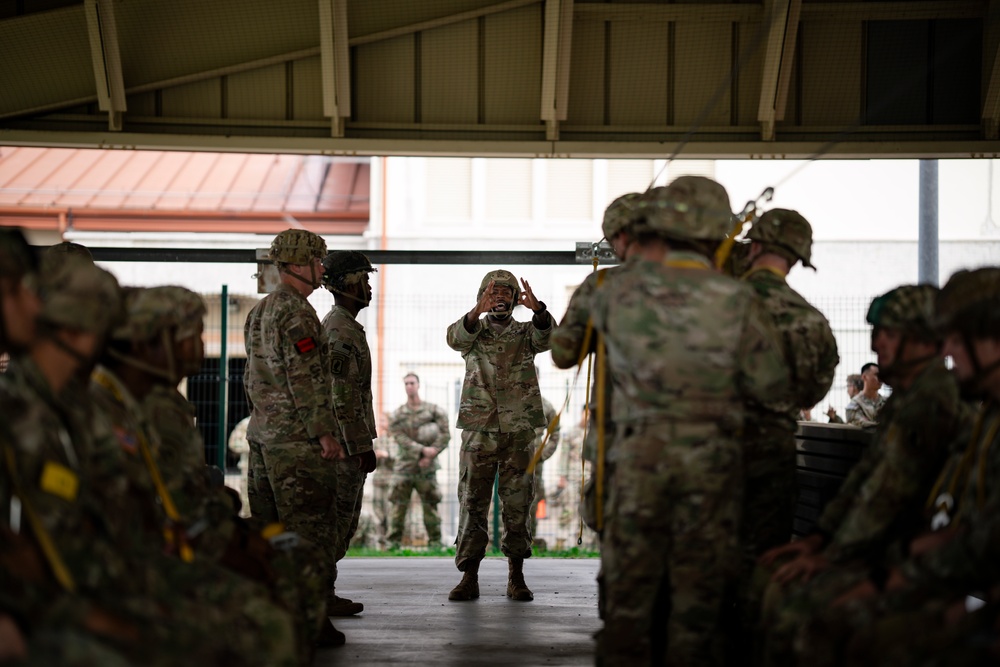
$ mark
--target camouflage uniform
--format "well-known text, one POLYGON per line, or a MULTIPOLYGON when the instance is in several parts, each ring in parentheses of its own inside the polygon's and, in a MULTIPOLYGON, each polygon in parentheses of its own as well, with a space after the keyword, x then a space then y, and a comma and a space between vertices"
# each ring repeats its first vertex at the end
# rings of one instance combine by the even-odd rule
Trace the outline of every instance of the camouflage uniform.
MULTIPOLYGON (((896 388, 881 414, 874 443, 854 467, 833 500, 826 506, 817 524, 817 531, 825 537, 824 557, 834 566, 804 584, 788 585, 770 584, 765 595, 764 624, 767 629, 765 653, 768 664, 786 664, 792 657, 795 638, 806 621, 843 592, 866 577, 868 566, 885 562, 890 544, 909 542, 921 528, 923 503, 947 454, 948 444, 956 437, 969 415, 959 397, 957 385, 939 358, 928 362, 907 388, 896 388)), ((929 321, 935 287, 901 287, 882 298, 892 299, 893 312, 876 324, 914 332, 929 321)))
MULTIPOLYGON (((743 534, 747 575, 752 569, 754 560, 766 550, 787 542, 791 536, 796 492, 795 471, 795 433, 800 409, 812 407, 829 392, 839 359, 836 342, 827 318, 788 285, 783 274, 766 266, 757 266, 741 276, 756 292, 781 336, 783 354, 791 376, 789 399, 777 402, 767 400, 750 406, 744 430, 744 465, 746 469, 743 534)), ((808 222, 794 210, 774 209, 764 214, 748 233, 749 240, 763 245, 764 251, 780 254, 792 265, 799 261, 810 268, 812 233, 808 222)))
MULTIPOLYGON (((359 465, 358 455, 373 452, 373 441, 377 436, 373 407, 373 399, 371 386, 372 370, 371 355, 363 326, 342 306, 334 305, 322 321, 322 327, 329 350, 329 367, 333 382, 332 396, 339 420, 339 432, 348 457, 336 463, 338 480, 337 497, 338 546, 335 561, 342 559, 357 528, 360 515, 366 474, 359 465)), ((332 578, 336 581, 336 564, 332 578)))
POLYGON ((874 399, 870 399, 865 396, 863 392, 859 392, 848 404, 846 408, 847 424, 863 427, 869 427, 874 426, 879 422, 882 409, 886 403, 886 399, 879 393, 874 399))
MULTIPOLYGON (((263 523, 282 522, 288 530, 297 532, 323 551, 327 563, 335 563, 338 545, 337 466, 320 457, 321 449, 316 439, 327 433, 340 434, 329 387, 333 385, 325 359, 326 344, 317 315, 304 296, 287 284, 282 284, 255 306, 248 315, 244 331, 247 360, 245 383, 251 414, 247 437, 250 447, 248 490, 252 516, 263 523)), ((326 248, 324 243, 322 250, 310 247, 300 263, 304 264, 308 256, 321 257, 326 248)))
POLYGON ((566 532, 571 537, 568 546, 578 546, 587 550, 597 550, 598 546, 597 534, 588 526, 582 526, 579 521, 582 496, 582 482, 590 472, 592 464, 584 462, 582 456, 585 432, 584 427, 576 427, 570 431, 561 442, 560 470, 561 474, 560 486, 550 499, 551 506, 557 511, 558 526, 561 533, 566 532), (583 532, 580 536, 581 543, 577 545, 577 537, 581 527, 583 532), (565 476, 565 486, 562 486, 562 476, 565 476), (584 470, 584 464, 588 469, 584 470))
MULTIPOLYGON (((544 484, 544 462, 550 459, 554 454, 560 441, 560 426, 557 421, 555 428, 545 445, 543 452, 535 467, 533 481, 535 492, 529 512, 531 534, 536 536, 538 521, 538 508, 540 503, 546 500, 546 496, 544 484)), ((546 422, 546 427, 538 428, 532 446, 532 457, 544 441, 547 428, 557 416, 557 412, 552 404, 542 396, 543 411, 546 422)))
MULTIPOLYGON (((632 257, 621 267, 612 284, 594 294, 593 325, 604 334, 616 398, 630 402, 628 417, 618 422, 619 434, 612 452, 614 476, 609 498, 602 555, 606 581, 605 625, 597 646, 600 665, 627 665, 660 663, 691 665, 714 664, 721 658, 722 637, 719 632, 725 592, 738 570, 738 535, 742 486, 740 432, 745 402, 783 396, 788 382, 777 335, 749 287, 713 271, 709 259, 699 252, 671 251, 663 264, 632 257)), ((644 196, 641 223, 653 232, 711 246, 721 241, 731 226, 728 196, 719 184, 700 177, 681 177, 665 188, 657 188, 644 196)))
POLYGON ((436 456, 426 468, 419 468, 423 447, 434 447, 439 454, 449 445, 450 433, 447 414, 441 407, 423 400, 419 406, 412 408, 406 403, 401 406, 391 415, 389 429, 397 449, 390 501, 394 508, 391 532, 388 539, 391 544, 398 545, 402 540, 405 527, 405 520, 412 493, 416 491, 422 503, 424 525, 428 535, 428 545, 435 546, 441 545, 441 522, 437 507, 442 499, 437 483, 436 472, 440 466, 436 456))
MULTIPOLYGON (((494 480, 499 473, 499 492, 504 526, 500 550, 510 558, 528 558, 531 554, 531 536, 527 514, 533 497, 533 478, 526 476, 536 429, 545 426, 544 415, 534 362, 535 355, 548 351, 552 326, 552 317, 543 310, 544 321, 519 322, 511 319, 504 329, 495 329, 486 315, 476 322, 472 331, 466 329, 464 315, 447 329, 447 345, 462 354, 466 368, 457 425, 463 431, 458 494, 462 515, 456 549, 456 566, 463 571, 469 561, 479 562, 484 556, 488 540, 487 515, 492 496, 494 480)), ((507 271, 493 271, 485 277, 480 287, 480 296, 491 279, 516 289, 516 279, 507 271)))

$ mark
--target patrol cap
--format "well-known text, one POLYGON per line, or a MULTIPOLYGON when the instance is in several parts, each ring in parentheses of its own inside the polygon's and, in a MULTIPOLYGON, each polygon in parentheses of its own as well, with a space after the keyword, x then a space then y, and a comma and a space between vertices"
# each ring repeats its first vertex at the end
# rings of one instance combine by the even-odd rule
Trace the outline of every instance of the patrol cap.
POLYGON ((752 241, 771 244, 781 247, 800 259, 804 267, 816 269, 811 263, 812 228, 808 221, 796 211, 787 209, 773 209, 764 213, 753 225, 745 236, 752 241))
POLYGON ((322 258, 327 254, 326 242, 318 235, 307 230, 289 229, 279 233, 272 241, 268 256, 271 261, 276 262, 299 265, 308 265, 313 259, 322 258))
POLYGON ((937 287, 928 284, 900 286, 881 296, 874 298, 868 310, 866 321, 873 326, 900 330, 924 340, 934 341, 939 337, 933 326, 935 301, 939 291, 937 287))
POLYGON ((185 288, 176 286, 160 286, 149 288, 131 288, 127 291, 124 299, 126 320, 112 332, 112 338, 117 340, 146 341, 157 337, 164 331, 172 328, 176 329, 175 340, 181 340, 197 333, 199 324, 207 311, 204 303, 199 295, 185 288))
POLYGON ((55 326, 103 335, 123 319, 122 294, 118 282, 112 274, 97 266, 87 258, 78 254, 65 254, 58 263, 46 261, 46 269, 40 273, 39 282, 42 310, 39 316, 40 321, 55 326))
POLYGON ((356 250, 335 250, 329 252, 323 259, 323 264, 325 271, 323 278, 323 283, 329 286, 354 282, 344 279, 354 274, 359 274, 376 272, 377 270, 365 254, 356 250))
POLYGON ((519 300, 520 287, 516 278, 511 272, 501 269, 497 269, 487 273, 482 280, 477 295, 477 300, 482 297, 489 283, 492 281, 497 285, 509 287, 513 292, 513 305, 516 306, 519 300))
POLYGON ((636 206, 642 195, 638 193, 628 193, 617 198, 608 206, 604 214, 602 226, 602 231, 606 239, 611 240, 631 223, 636 206))
POLYGON ((20 229, 0 229, 0 277, 17 277, 36 272, 38 267, 37 255, 27 242, 20 229))
POLYGON ((660 233, 669 238, 722 242, 730 232, 733 225, 733 218, 728 194, 722 185, 711 179, 699 176, 681 176, 666 186, 654 188, 646 192, 636 204, 635 223, 640 231, 644 229, 660 233))
POLYGON ((941 333, 957 330, 972 337, 1000 337, 1000 267, 989 267, 973 270, 962 270, 954 273, 938 294, 935 305, 935 325, 941 333))

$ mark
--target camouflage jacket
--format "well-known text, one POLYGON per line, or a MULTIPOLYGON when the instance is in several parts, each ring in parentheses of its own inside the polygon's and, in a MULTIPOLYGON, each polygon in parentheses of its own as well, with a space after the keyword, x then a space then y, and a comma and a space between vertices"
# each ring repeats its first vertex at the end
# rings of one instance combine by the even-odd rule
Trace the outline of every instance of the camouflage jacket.
MULTIPOLYGON (((587 325, 591 319, 593 299, 596 291, 605 288, 621 268, 616 266, 590 273, 572 295, 564 317, 552 334, 552 356, 554 364, 560 368, 570 368, 576 364, 584 353, 587 325)), ((606 408, 604 420, 605 448, 611 448, 616 430, 616 418, 620 418, 627 414, 628 402, 623 400, 614 400, 614 385, 610 377, 606 376, 604 396, 606 408)), ((597 368, 595 364, 592 368, 591 387, 591 404, 594 408, 590 415, 590 426, 584 446, 583 456, 590 461, 596 460, 597 444, 597 368)), ((593 330, 586 350, 588 354, 596 351, 598 332, 593 330)), ((605 363, 604 373, 609 372, 605 363)))
POLYGON ((800 408, 811 408, 827 394, 832 384, 839 358, 836 341, 828 321, 820 312, 789 286, 783 276, 770 270, 759 268, 748 271, 742 279, 754 289, 771 318, 783 342, 782 350, 791 376, 791 393, 785 401, 763 405, 757 416, 767 418, 768 413, 783 422, 789 430, 794 430, 800 408))
MULTIPOLYGON (((11 361, 8 371, 0 376, 0 411, 4 417, 10 451, 0 456, 0 523, 8 526, 12 514, 13 478, 15 474, 21 491, 22 511, 18 514, 22 533, 31 524, 24 508, 30 505, 76 584, 81 595, 92 596, 129 592, 138 577, 131 576, 130 560, 114 541, 107 530, 109 509, 101 502, 91 470, 91 447, 84 435, 90 433, 90 423, 68 407, 80 402, 66 392, 56 398, 39 369, 29 357, 18 357, 11 361), (10 454, 15 462, 13 471, 7 465, 10 454)), ((27 613, 40 612, 56 598, 51 594, 59 588, 53 580, 50 586, 29 586, 19 603, 27 613)), ((43 570, 51 576, 51 571, 43 565, 43 570)), ((15 576, 24 585, 23 577, 15 576)))
POLYGON ((394 465, 395 472, 406 474, 422 474, 431 473, 439 468, 437 457, 428 468, 420 468, 418 464, 424 447, 434 447, 439 453, 448 447, 450 439, 450 432, 447 413, 435 404, 423 401, 417 408, 411 408, 405 403, 394 411, 390 417, 389 432, 398 449, 394 465))
POLYGON ((693 252, 672 252, 663 264, 633 257, 623 265, 608 288, 596 291, 593 310, 595 327, 605 334, 611 378, 615 384, 615 402, 621 398, 631 403, 627 422, 666 421, 715 424, 722 432, 736 434, 742 426, 744 403, 783 396, 788 388, 788 377, 780 347, 780 340, 762 306, 748 286, 714 271, 708 259, 693 252))
POLYGON ((158 385, 143 400, 142 407, 150 424, 159 436, 158 464, 160 472, 185 524, 199 527, 198 552, 213 561, 221 557, 235 529, 233 522, 235 515, 233 503, 224 490, 210 488, 205 456, 205 444, 195 424, 195 408, 175 388, 158 385))
POLYGON ((489 324, 486 316, 477 321, 472 332, 466 331, 464 315, 447 329, 447 344, 461 354, 467 363, 457 424, 458 429, 503 433, 532 430, 544 425, 544 415, 534 361, 535 355, 549 350, 553 318, 546 312, 548 327, 540 330, 531 322, 510 321, 504 329, 498 330, 489 324))
POLYGON ((373 450, 372 442, 377 436, 376 425, 373 409, 371 353, 366 339, 364 327, 342 306, 334 305, 322 321, 328 349, 328 365, 332 379, 332 400, 339 423, 339 437, 349 455, 356 455, 373 450))
POLYGON ((828 503, 816 526, 830 537, 825 556, 833 562, 842 562, 853 559, 879 557, 894 542, 912 537, 923 525, 923 505, 933 482, 947 455, 949 446, 968 417, 967 407, 960 400, 956 383, 941 360, 935 360, 924 369, 907 389, 896 390, 884 407, 873 445, 851 471, 837 495, 828 503))
POLYGON ((249 314, 244 329, 247 360, 245 372, 245 386, 251 409, 251 418, 248 428, 248 439, 268 443, 304 442, 328 433, 339 435, 335 412, 331 399, 331 379, 325 363, 325 342, 317 315, 305 297, 288 285, 282 284, 258 303, 249 314))
MULTIPOLYGON (((964 478, 955 478, 958 504, 954 524, 958 531, 955 537, 937 549, 929 551, 904 563, 902 569, 905 576, 915 583, 939 589, 943 587, 955 594, 959 594, 988 590, 1000 583, 1000 407, 994 398, 984 404, 975 419, 977 425, 963 434, 971 438, 962 438, 956 458, 961 459, 967 450, 973 458, 964 478)), ((951 475, 941 490, 946 492, 951 486, 951 475)))
POLYGON ((881 420, 880 413, 886 403, 886 399, 881 395, 876 395, 875 399, 869 399, 862 393, 858 393, 848 404, 846 408, 847 424, 863 427, 875 426, 881 420))

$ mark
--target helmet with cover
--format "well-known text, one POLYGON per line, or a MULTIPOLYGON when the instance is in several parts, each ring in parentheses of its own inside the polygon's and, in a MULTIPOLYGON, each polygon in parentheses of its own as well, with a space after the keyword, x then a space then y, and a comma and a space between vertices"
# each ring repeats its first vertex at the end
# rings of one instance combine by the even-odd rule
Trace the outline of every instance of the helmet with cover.
POLYGON ((648 231, 657 233, 667 238, 688 241, 721 242, 731 231, 733 220, 728 193, 722 185, 711 179, 699 176, 681 176, 666 186, 654 188, 646 192, 637 203, 634 218, 635 230, 639 232, 648 231))
POLYGON ((910 337, 929 342, 938 340, 938 335, 933 325, 935 299, 938 293, 938 288, 932 285, 924 284, 922 285, 906 285, 898 287, 881 296, 875 298, 869 306, 866 321, 874 327, 883 327, 902 331, 910 337))
POLYGON ((628 193, 617 198, 608 206, 604 214, 602 225, 602 231, 606 240, 610 241, 622 231, 631 223, 636 205, 643 195, 639 193, 628 193))
POLYGON ((364 276, 377 270, 365 254, 356 250, 335 250, 328 253, 323 259, 324 270, 323 283, 328 289, 341 291, 351 285, 358 283, 364 276))
POLYGON ((318 235, 307 230, 289 229, 279 233, 272 241, 269 253, 269 259, 274 262, 284 264, 307 265, 311 263, 313 259, 321 259, 325 256, 327 251, 326 242, 318 235))
POLYGON ((752 241, 776 246, 802 261, 803 266, 815 269, 811 262, 812 230, 808 221, 796 211, 787 209, 773 209, 766 212, 755 222, 747 233, 746 238, 752 241))
POLYGON ((103 336, 123 319, 121 288, 112 274, 98 267, 88 258, 80 254, 63 255, 58 262, 46 260, 44 269, 40 275, 39 284, 43 305, 39 318, 40 322, 52 328, 64 328, 93 333, 103 336))
POLYGON ((494 309, 494 316, 502 319, 507 317, 519 303, 520 295, 520 287, 516 278, 511 272, 501 269, 497 269, 487 273, 482 280, 477 293, 477 301, 482 298, 487 287, 492 280, 495 286, 501 286, 509 288, 512 293, 512 301, 509 309, 505 310, 494 309))
POLYGON ((990 267, 973 270, 963 270, 955 273, 937 295, 935 307, 935 326, 940 332, 957 331, 968 337, 1000 337, 1000 267, 990 267))

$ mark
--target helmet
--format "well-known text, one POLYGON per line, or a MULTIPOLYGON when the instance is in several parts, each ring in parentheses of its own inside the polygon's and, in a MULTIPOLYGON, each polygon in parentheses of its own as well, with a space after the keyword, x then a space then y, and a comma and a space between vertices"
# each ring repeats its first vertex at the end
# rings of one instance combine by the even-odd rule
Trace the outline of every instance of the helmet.
POLYGON ((605 239, 611 240, 631 223, 636 204, 643 196, 639 193, 628 193, 617 198, 608 206, 604 214, 602 229, 605 239))
POLYGON ((519 301, 520 287, 516 278, 513 274, 505 270, 498 269, 491 271, 484 276, 477 293, 477 300, 482 298, 488 284, 492 281, 497 285, 509 287, 513 292, 513 305, 516 306, 519 301))
POLYGON ((875 298, 870 305, 866 318, 868 323, 874 326, 901 330, 918 338, 931 341, 938 338, 933 326, 935 299, 939 291, 934 285, 922 284, 924 285, 906 285, 898 287, 883 295, 875 298))
POLYGON ((90 260, 79 254, 65 254, 58 263, 46 261, 47 269, 40 274, 40 291, 43 304, 38 320, 55 326, 103 335, 123 319, 122 294, 118 283, 112 274, 98 267, 90 260))
POLYGON ((646 192, 637 204, 635 222, 644 228, 675 239, 690 240, 722 241, 731 231, 733 220, 729 197, 724 187, 712 179, 698 176, 681 176, 667 186, 654 188, 646 192))
POLYGON ((970 271, 966 270, 959 271, 952 276, 938 294, 935 305, 935 325, 940 332, 958 330, 972 337, 995 336, 1000 329, 1000 268, 990 267, 970 271))
POLYGON ((426 445, 432 444, 440 435, 440 430, 437 424, 433 422, 429 422, 422 425, 418 428, 416 440, 420 443, 426 445))
POLYGON ((764 213, 751 227, 746 236, 749 240, 776 245, 785 249, 802 261, 803 266, 815 269, 811 262, 812 229, 808 221, 800 214, 794 210, 782 209, 773 209, 764 213))
POLYGON ((323 264, 325 271, 323 278, 323 284, 330 288, 341 289, 347 285, 352 284, 364 273, 378 272, 364 253, 354 250, 335 250, 329 252, 323 259, 323 264), (357 275, 357 279, 351 277, 357 275))
POLYGON ((89 249, 84 245, 68 241, 63 242, 50 246, 44 250, 44 255, 53 255, 60 256, 68 254, 77 254, 93 261, 92 255, 89 249))
POLYGON ((155 338, 162 332, 171 328, 176 328, 175 339, 181 340, 197 333, 198 327, 207 311, 204 303, 200 296, 186 288, 174 286, 161 286, 150 288, 137 288, 129 290, 125 299, 126 321, 113 332, 112 337, 118 340, 146 341, 155 338))
POLYGON ((18 277, 37 271, 37 256, 19 229, 2 229, 0 233, 0 276, 9 276, 18 277))
POLYGON ((271 243, 269 254, 269 259, 274 262, 301 265, 306 265, 316 258, 322 258, 327 252, 326 243, 320 236, 306 230, 288 229, 278 234, 271 243))

